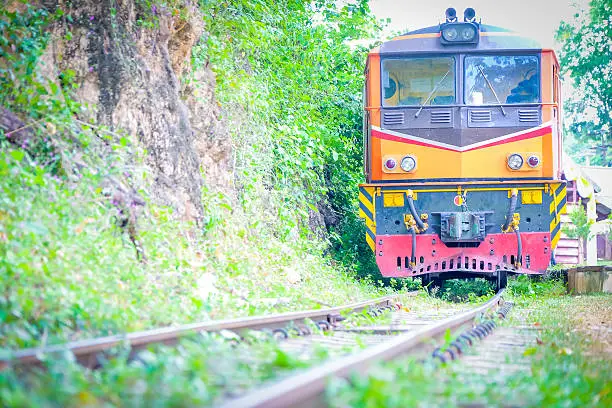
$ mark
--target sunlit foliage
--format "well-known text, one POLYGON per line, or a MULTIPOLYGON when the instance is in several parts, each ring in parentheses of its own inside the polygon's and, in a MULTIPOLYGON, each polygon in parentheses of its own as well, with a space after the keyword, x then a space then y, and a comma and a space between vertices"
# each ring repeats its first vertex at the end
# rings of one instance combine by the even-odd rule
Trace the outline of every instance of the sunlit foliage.
POLYGON ((576 13, 573 21, 562 23, 557 32, 557 39, 563 46, 560 55, 562 69, 574 80, 573 90, 566 104, 569 131, 577 143, 577 149, 569 149, 581 162, 585 158, 576 154, 588 148, 592 149, 594 156, 590 163, 607 166, 612 165, 612 3, 607 0, 590 0, 589 10, 582 10, 576 13))
POLYGON ((277 2, 243 0, 202 2, 210 35, 194 55, 194 65, 211 62, 217 76, 220 101, 235 116, 239 111, 230 107, 239 105, 247 119, 236 131, 239 157, 237 161, 239 182, 247 193, 253 190, 253 184, 261 182, 279 192, 285 204, 279 210, 279 216, 286 221, 288 235, 297 213, 298 224, 305 228, 308 213, 323 208, 338 259, 360 271, 375 270, 369 249, 365 243, 363 223, 356 217, 357 184, 362 181, 362 92, 364 80, 363 72, 366 53, 380 29, 365 0, 342 5, 334 1, 303 2, 299 1, 277 2))

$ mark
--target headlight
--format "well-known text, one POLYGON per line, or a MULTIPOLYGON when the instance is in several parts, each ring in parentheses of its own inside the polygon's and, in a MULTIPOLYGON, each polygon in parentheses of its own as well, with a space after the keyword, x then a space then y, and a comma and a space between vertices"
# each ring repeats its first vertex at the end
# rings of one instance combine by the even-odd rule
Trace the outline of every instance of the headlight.
POLYGON ((466 26, 461 31, 461 37, 463 41, 471 41, 475 36, 475 29, 474 27, 466 26))
POLYGON ((393 170, 395 169, 397 164, 395 159, 389 158, 384 163, 385 168, 388 170, 393 170))
POLYGON ((528 158, 527 162, 530 167, 534 168, 540 165, 540 158, 536 155, 532 155, 528 158))
POLYGON ((416 167, 416 159, 411 156, 407 156, 402 159, 402 160, 400 165, 403 171, 409 172, 413 171, 416 167))
POLYGON ((447 41, 453 41, 457 38, 458 34, 458 32, 456 28, 452 27, 451 28, 445 29, 442 34, 444 34, 443 35, 447 41))
POLYGON ((517 154, 512 154, 508 157, 508 161, 507 163, 509 167, 513 170, 518 170, 522 167, 523 163, 523 159, 521 155, 517 154))
POLYGON ((446 22, 440 26, 440 40, 441 44, 446 45, 475 44, 479 43, 479 27, 478 23, 470 22, 465 22, 461 23, 453 21, 454 22, 446 22))

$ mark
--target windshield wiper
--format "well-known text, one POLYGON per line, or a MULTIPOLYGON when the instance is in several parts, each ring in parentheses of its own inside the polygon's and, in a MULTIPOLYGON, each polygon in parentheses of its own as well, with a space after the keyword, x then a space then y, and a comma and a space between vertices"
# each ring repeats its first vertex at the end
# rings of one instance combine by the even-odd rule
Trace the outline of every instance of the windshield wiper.
POLYGON ((503 115, 506 116, 506 113, 501 102, 496 93, 491 83, 486 76, 481 66, 479 65, 478 64, 478 68, 480 72, 485 80, 488 86, 492 92, 496 99, 503 115))
POLYGON ((420 114, 424 107, 429 101, 430 99, 438 89, 441 84, 451 71, 450 68, 438 83, 432 90, 423 104, 421 104, 419 109, 415 114, 415 118, 417 118, 420 114))

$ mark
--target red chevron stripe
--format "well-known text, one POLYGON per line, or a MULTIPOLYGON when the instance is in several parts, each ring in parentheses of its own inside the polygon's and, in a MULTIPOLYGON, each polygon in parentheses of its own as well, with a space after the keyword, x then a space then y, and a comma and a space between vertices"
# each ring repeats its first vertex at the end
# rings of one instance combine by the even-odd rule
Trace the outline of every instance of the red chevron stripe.
POLYGON ((379 131, 373 128, 371 131, 372 136, 376 138, 404 143, 435 148, 451 151, 457 151, 456 149, 448 148, 434 145, 429 143, 418 141, 396 136, 386 133, 383 131, 379 131))
POLYGON ((469 151, 476 150, 482 148, 494 146, 507 143, 539 137, 552 132, 552 126, 547 126, 527 133, 521 134, 511 137, 507 139, 500 140, 481 146, 465 150, 463 151, 469 151))
POLYGON ((371 129, 372 136, 379 139, 387 140, 416 145, 451 151, 465 152, 513 142, 542 136, 552 132, 552 125, 532 130, 527 130, 521 133, 505 138, 503 136, 495 138, 496 140, 471 148, 469 146, 464 150, 460 147, 449 146, 449 147, 439 145, 418 140, 410 139, 410 134, 403 137, 387 133, 383 130, 371 129))

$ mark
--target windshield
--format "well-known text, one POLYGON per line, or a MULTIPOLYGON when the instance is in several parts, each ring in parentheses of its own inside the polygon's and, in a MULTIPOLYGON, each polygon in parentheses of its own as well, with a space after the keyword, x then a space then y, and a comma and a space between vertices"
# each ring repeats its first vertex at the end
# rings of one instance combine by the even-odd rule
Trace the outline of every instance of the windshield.
POLYGON ((419 106, 424 104, 429 105, 446 105, 455 103, 455 68, 454 57, 435 57, 429 58, 387 59, 382 62, 383 69, 382 80, 384 106, 419 106))
POLYGON ((539 62, 537 56, 465 56, 465 101, 467 105, 498 104, 535 103, 539 102, 540 93, 539 72, 539 62))

